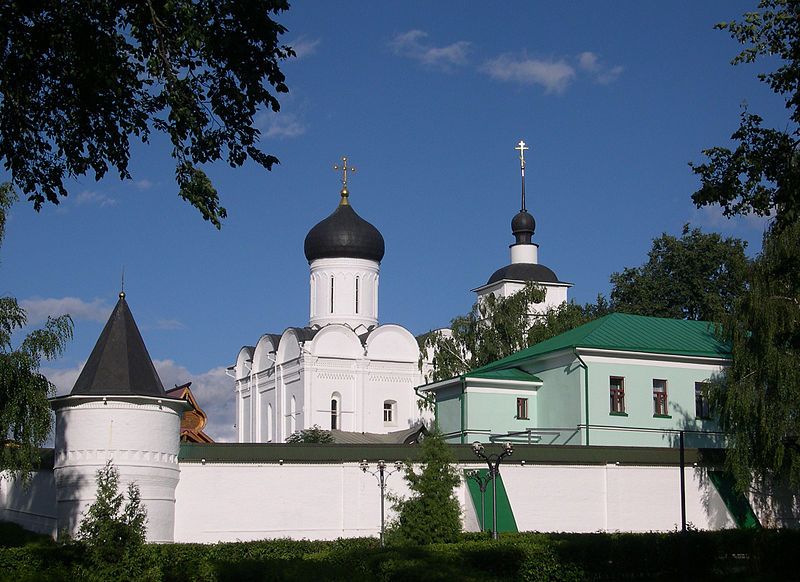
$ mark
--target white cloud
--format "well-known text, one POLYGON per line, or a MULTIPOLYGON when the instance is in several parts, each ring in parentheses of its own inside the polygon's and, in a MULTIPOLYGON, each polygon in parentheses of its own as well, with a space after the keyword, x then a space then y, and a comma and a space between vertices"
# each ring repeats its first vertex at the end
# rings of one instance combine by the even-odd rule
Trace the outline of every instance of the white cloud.
POLYGON ((389 44, 394 54, 416 60, 427 66, 447 69, 454 66, 466 64, 470 43, 466 41, 460 41, 447 45, 438 47, 426 42, 428 34, 420 30, 412 30, 396 35, 389 44))
POLYGON ((235 417, 235 399, 232 379, 225 374, 225 367, 216 367, 202 373, 194 374, 185 367, 169 359, 153 361, 164 386, 168 390, 191 381, 191 389, 199 405, 208 416, 208 423, 204 430, 208 434, 217 442, 232 442, 236 440, 235 417))
POLYGON ((186 329, 186 325, 182 322, 176 319, 159 319, 156 323, 154 327, 156 329, 169 331, 186 329))
POLYGON ((563 60, 548 60, 526 57, 515 57, 509 54, 505 54, 485 62, 481 69, 491 77, 499 81, 515 82, 527 85, 536 84, 544 87, 547 92, 562 93, 572 81, 576 74, 575 69, 563 60))
POLYGON ((138 189, 143 190, 148 190, 152 188, 153 184, 150 180, 146 179, 142 179, 135 182, 135 185, 138 189))
POLYGON ((305 133, 307 128, 298 118, 296 115, 288 113, 265 113, 261 112, 255 119, 255 125, 265 133, 266 137, 275 138, 292 138, 297 137, 305 133))
POLYGON ((20 305, 26 311, 29 325, 35 324, 46 320, 48 316, 59 316, 67 313, 75 320, 79 319, 99 322, 103 323, 107 320, 112 308, 106 304, 104 300, 98 299, 88 302, 76 297, 48 298, 33 297, 19 301, 20 305))
POLYGON ((772 218, 771 216, 762 216, 752 213, 728 217, 723 214, 723 210, 721 206, 714 204, 694 209, 691 219, 691 222, 701 226, 718 230, 734 231, 735 230, 746 230, 763 232, 767 227, 772 218))
POLYGON ((45 375, 55 386, 57 395, 61 396, 69 393, 73 387, 85 363, 85 360, 72 368, 53 368, 44 366, 40 368, 41 373, 45 375))
MULTIPOLYGON (((153 362, 166 391, 191 381, 191 389, 199 405, 209 417, 204 431, 218 442, 232 442, 236 441, 235 416, 235 399, 232 379, 226 375, 224 367, 217 367, 195 375, 185 367, 169 359, 164 360, 154 360, 153 362)), ((41 371, 56 387, 57 395, 69 394, 86 362, 82 362, 73 368, 56 368, 42 367, 41 371)))
POLYGON ((116 205, 117 201, 102 193, 89 190, 84 190, 75 196, 74 201, 76 205, 95 205, 100 207, 104 207, 116 205))
POLYGON ((311 40, 303 36, 292 42, 288 43, 295 52, 295 58, 299 60, 315 53, 317 48, 321 41, 320 39, 311 40))
POLYGON ((578 55, 578 63, 580 68, 584 71, 592 75, 595 81, 600 84, 608 84, 616 80, 625 69, 621 66, 607 66, 601 61, 598 55, 592 52, 587 51, 578 55))

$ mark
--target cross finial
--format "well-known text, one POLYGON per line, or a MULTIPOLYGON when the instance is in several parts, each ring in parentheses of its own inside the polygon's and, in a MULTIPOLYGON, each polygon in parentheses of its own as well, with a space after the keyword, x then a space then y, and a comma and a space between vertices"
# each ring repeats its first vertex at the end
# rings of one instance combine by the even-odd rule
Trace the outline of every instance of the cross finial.
POLYGON ((347 204, 347 198, 348 194, 347 189, 347 172, 354 172, 355 174, 356 169, 350 165, 348 168, 347 161, 347 156, 342 156, 342 165, 337 164, 333 166, 333 169, 337 171, 342 173, 342 200, 341 204, 347 204))
POLYGON ((124 266, 122 267, 121 280, 121 289, 119 294, 119 298, 124 299, 125 295, 124 288, 124 266))
POLYGON ((525 189, 525 162, 524 155, 525 151, 529 149, 523 140, 520 140, 515 149, 520 152, 520 156, 521 177, 522 181, 521 204, 521 212, 526 212, 525 189))

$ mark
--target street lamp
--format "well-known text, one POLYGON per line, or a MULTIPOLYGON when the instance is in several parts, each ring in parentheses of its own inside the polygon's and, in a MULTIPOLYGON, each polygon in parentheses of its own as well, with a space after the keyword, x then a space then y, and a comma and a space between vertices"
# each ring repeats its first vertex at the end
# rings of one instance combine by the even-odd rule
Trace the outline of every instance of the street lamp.
POLYGON ((513 447, 512 443, 508 442, 503 445, 503 451, 499 454, 492 454, 486 455, 483 444, 476 440, 472 446, 473 452, 487 463, 489 471, 489 475, 493 486, 493 520, 492 539, 498 539, 497 522, 497 478, 499 475, 499 467, 503 459, 513 453, 513 447))
POLYGON ((485 531, 485 492, 489 482, 492 480, 492 475, 488 472, 484 479, 478 470, 471 470, 466 473, 466 476, 470 479, 474 480, 478 485, 481 496, 481 514, 480 525, 481 531, 485 531))
POLYGON ((370 473, 378 479, 381 492, 381 523, 380 544, 383 548, 385 544, 385 496, 386 478, 390 475, 399 471, 403 468, 403 464, 399 461, 394 462, 394 470, 386 472, 387 464, 384 460, 377 461, 377 471, 369 471, 369 464, 365 458, 358 465, 364 473, 370 473))

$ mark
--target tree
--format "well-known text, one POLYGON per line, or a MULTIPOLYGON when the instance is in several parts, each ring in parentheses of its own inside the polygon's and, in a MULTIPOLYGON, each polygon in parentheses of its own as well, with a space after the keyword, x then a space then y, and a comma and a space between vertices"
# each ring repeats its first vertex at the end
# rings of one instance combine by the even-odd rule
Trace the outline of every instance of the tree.
POLYGON ((736 238, 724 238, 716 233, 705 234, 699 229, 690 229, 687 223, 679 239, 665 233, 653 240, 647 262, 640 267, 630 268, 611 275, 611 302, 614 310, 634 314, 682 319, 717 321, 723 314, 731 311, 734 299, 745 290, 748 260, 744 252, 746 242, 736 238))
POLYGON ((270 17, 289 9, 287 0, 112 0, 101 2, 86 0, 42 0, 37 2, 15 1, 0 3, 0 157, 15 186, 27 195, 37 211, 47 201, 57 204, 67 193, 63 179, 92 173, 98 181, 111 169, 123 179, 132 178, 128 168, 131 137, 148 144, 152 133, 164 134, 171 142, 179 194, 218 228, 226 215, 217 193, 200 165, 223 159, 232 167, 239 167, 249 158, 269 170, 278 160, 258 149, 260 134, 253 121, 260 108, 280 109, 274 93, 289 92, 279 62, 294 55, 292 48, 278 43, 286 29, 270 17))
POLYGON ((390 532, 390 538, 404 544, 420 546, 433 543, 457 541, 461 528, 460 505, 453 490, 462 482, 451 451, 438 431, 432 431, 422 440, 419 472, 415 471, 412 463, 407 463, 404 477, 412 494, 408 499, 395 498, 393 507, 397 514, 397 519, 390 532))
POLYGON ((145 508, 142 506, 139 488, 135 483, 129 483, 127 490, 127 501, 119 489, 119 472, 110 460, 96 473, 97 491, 96 500, 89 508, 80 524, 78 539, 86 544, 98 562, 109 563, 117 562, 127 555, 136 551, 145 542, 147 517, 145 508))
POLYGON ((334 439, 330 431, 324 430, 320 426, 315 424, 310 428, 294 432, 286 439, 286 443, 333 443, 334 439))
POLYGON ((721 378, 711 386, 711 404, 719 415, 722 426, 731 440, 726 460, 742 490, 750 486, 753 477, 763 484, 788 479, 791 486, 800 487, 800 340, 800 222, 794 222, 781 229, 765 234, 762 252, 751 269, 749 290, 737 301, 733 313, 723 320, 722 331, 732 346, 732 363, 721 378))
POLYGON ((742 490, 750 486, 754 479, 765 484, 787 481, 795 487, 800 486, 800 421, 797 416, 800 404, 800 238, 800 159, 798 152, 800 113, 800 3, 788 0, 762 0, 758 12, 746 13, 742 22, 730 22, 717 25, 747 47, 733 60, 733 64, 753 62, 764 56, 779 64, 776 70, 758 75, 779 95, 784 96, 789 119, 783 130, 763 129, 760 117, 743 112, 739 130, 732 136, 737 145, 733 151, 723 147, 706 150, 707 162, 693 168, 701 179, 701 187, 692 197, 697 205, 720 203, 728 215, 752 213, 775 216, 765 235, 762 251, 751 267, 749 288, 735 301, 731 313, 722 318, 721 334, 731 343, 732 364, 710 388, 711 401, 730 439, 726 462, 742 490))
MULTIPOLYGON (((59 356, 72 336, 72 321, 68 315, 48 319, 44 328, 29 332, 14 349, 12 341, 15 332, 25 327, 27 323, 26 313, 12 296, 0 297, 0 441, 0 469, 5 470, 29 472, 39 459, 39 450, 49 436, 52 426, 52 418, 48 397, 54 395, 56 389, 39 370, 42 360, 59 356)), ((6 213, 14 199, 9 185, 0 185, 0 243, 4 233, 6 213)))
POLYGON ((703 151, 708 160, 701 164, 690 164, 701 179, 701 188, 691 196, 697 206, 720 204, 726 216, 751 213, 763 216, 774 215, 778 228, 800 219, 800 154, 797 147, 800 142, 800 4, 794 0, 761 0, 757 11, 746 13, 743 21, 721 22, 715 28, 728 31, 733 38, 747 47, 733 59, 732 64, 751 63, 761 58, 776 59, 781 63, 775 71, 757 75, 761 81, 767 83, 774 92, 784 97, 790 118, 784 129, 765 128, 761 117, 743 109, 739 127, 730 138, 737 144, 733 150, 727 147, 714 147, 703 151))
POLYGON ((567 303, 532 314, 531 305, 544 301, 545 289, 530 282, 517 293, 505 298, 492 295, 476 302, 469 313, 452 319, 450 330, 434 330, 419 338, 421 353, 430 357, 433 371, 430 381, 436 381, 453 377, 507 356, 607 313, 608 306, 604 298, 598 297, 597 304, 578 305, 574 303, 567 303))

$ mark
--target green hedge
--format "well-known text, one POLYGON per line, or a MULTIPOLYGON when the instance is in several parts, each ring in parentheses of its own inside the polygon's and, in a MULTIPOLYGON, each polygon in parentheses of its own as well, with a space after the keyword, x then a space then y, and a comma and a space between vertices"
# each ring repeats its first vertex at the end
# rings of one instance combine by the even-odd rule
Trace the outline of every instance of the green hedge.
POLYGON ((797 570, 791 559, 800 545, 800 532, 788 530, 728 530, 715 532, 624 534, 506 534, 496 542, 477 534, 464 534, 460 543, 412 547, 380 547, 374 538, 343 539, 331 542, 279 540, 239 543, 147 545, 115 564, 92 563, 90 555, 81 544, 60 545, 40 540, 24 546, 0 548, 0 579, 5 580, 162 580, 166 581, 329 580, 356 581, 455 580, 474 581, 617 580, 680 580, 682 566, 686 568, 686 579, 722 580, 726 579, 767 580, 797 579, 797 570))

